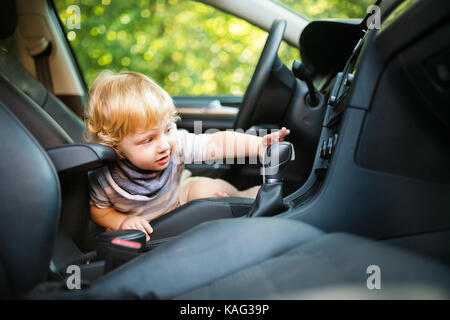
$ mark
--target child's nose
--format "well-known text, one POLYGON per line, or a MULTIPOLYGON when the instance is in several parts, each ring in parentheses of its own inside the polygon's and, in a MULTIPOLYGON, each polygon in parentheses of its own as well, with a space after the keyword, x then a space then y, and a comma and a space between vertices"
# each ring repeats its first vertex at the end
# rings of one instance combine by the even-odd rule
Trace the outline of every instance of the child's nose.
POLYGON ((156 151, 160 152, 164 152, 171 147, 170 146, 170 145, 167 139, 165 138, 161 138, 161 139, 158 145, 158 150, 156 151))

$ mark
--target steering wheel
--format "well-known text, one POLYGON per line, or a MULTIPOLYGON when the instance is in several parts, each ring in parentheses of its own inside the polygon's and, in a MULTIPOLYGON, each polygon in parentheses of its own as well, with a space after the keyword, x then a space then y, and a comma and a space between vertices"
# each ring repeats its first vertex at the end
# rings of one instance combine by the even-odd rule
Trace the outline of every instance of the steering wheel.
POLYGON ((256 110, 258 99, 261 95, 264 87, 266 84, 274 62, 276 58, 279 47, 283 38, 286 27, 286 21, 277 19, 273 23, 269 32, 269 34, 258 62, 251 80, 245 93, 241 107, 234 123, 234 130, 239 128, 245 130, 251 126, 251 120, 252 116, 256 110))

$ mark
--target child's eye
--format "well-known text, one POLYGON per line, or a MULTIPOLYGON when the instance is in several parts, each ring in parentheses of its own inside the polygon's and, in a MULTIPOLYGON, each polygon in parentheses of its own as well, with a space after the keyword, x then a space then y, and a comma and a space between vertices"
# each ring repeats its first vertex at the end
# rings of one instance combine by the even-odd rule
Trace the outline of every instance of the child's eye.
POLYGON ((153 139, 151 138, 148 139, 143 142, 146 144, 150 143, 153 139))

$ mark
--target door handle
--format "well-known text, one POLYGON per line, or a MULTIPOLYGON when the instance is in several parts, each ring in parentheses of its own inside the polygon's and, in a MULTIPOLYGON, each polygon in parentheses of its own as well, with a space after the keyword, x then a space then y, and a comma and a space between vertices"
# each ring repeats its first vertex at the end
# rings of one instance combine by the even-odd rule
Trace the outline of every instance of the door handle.
POLYGON ((223 106, 219 100, 215 99, 210 101, 206 106, 192 107, 177 107, 177 111, 182 114, 206 115, 220 115, 237 116, 239 109, 235 107, 223 106))

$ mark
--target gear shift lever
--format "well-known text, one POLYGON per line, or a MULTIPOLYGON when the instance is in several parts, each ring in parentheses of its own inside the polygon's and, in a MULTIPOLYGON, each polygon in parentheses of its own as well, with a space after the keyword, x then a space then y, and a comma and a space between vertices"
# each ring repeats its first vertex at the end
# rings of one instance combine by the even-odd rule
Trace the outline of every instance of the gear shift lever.
POLYGON ((283 182, 284 172, 285 167, 290 161, 295 159, 295 155, 293 145, 288 142, 279 142, 268 146, 265 152, 263 162, 263 166, 261 169, 263 176, 263 183, 265 184, 270 183, 283 182))
POLYGON ((249 211, 248 215, 249 217, 272 216, 286 210, 286 207, 283 202, 283 196, 282 192, 283 182, 284 170, 288 163, 295 158, 294 149, 292 144, 288 142, 279 142, 268 146, 265 152, 263 160, 263 166, 261 169, 263 176, 263 183, 252 206, 249 211))

